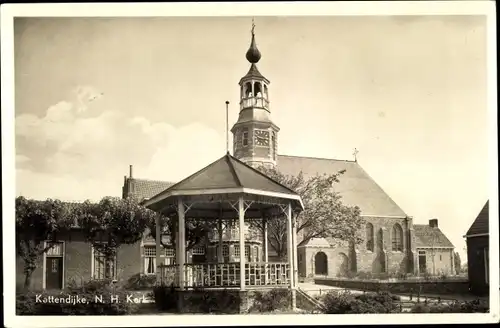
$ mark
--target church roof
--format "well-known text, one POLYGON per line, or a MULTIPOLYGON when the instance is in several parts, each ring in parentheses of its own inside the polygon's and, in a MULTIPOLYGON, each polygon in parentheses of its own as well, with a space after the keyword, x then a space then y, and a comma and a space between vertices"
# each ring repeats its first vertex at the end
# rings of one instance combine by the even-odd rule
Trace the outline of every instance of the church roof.
POLYGON ((466 237, 469 236, 481 234, 488 234, 489 232, 489 201, 487 201, 480 212, 467 232, 466 237))
POLYGON ((423 225, 413 224, 415 239, 415 244, 416 248, 423 247, 432 247, 439 248, 437 247, 446 248, 454 248, 454 246, 451 242, 441 230, 437 227, 432 227, 428 225, 423 225))
POLYGON ((269 81, 261 74, 256 65, 257 64, 252 63, 250 68, 246 75, 245 76, 241 78, 240 83, 241 84, 243 80, 252 78, 261 79, 262 79, 269 83, 269 81))
MULTIPOLYGON (((340 176, 339 183, 335 183, 335 188, 340 194, 344 203, 351 206, 358 206, 364 215, 406 217, 405 213, 362 168, 357 162, 352 161, 282 155, 278 155, 277 167, 280 172, 289 175, 295 175, 302 171, 305 178, 318 174, 331 174, 345 169, 345 174, 340 176)), ((261 176, 255 179, 251 178, 256 176, 254 172, 259 172, 247 166, 240 161, 231 156, 226 155, 183 181, 182 188, 209 187, 217 185, 236 186, 235 176, 229 175, 227 170, 229 163, 233 163, 239 173, 236 175, 242 184, 248 185, 248 188, 260 189, 269 187, 278 190, 289 189, 282 186, 269 186, 269 179, 261 176)), ((151 198, 172 186, 172 182, 135 179, 139 184, 134 193, 139 199, 151 198)))
POLYGON ((181 181, 169 187, 153 197, 148 202, 154 202, 160 200, 169 194, 184 194, 193 191, 227 190, 226 193, 237 192, 264 192, 279 194, 277 197, 284 197, 298 200, 301 204, 300 198, 296 192, 277 182, 227 153, 227 154, 195 173, 181 181))
POLYGON ((345 169, 345 173, 339 177, 339 182, 335 184, 334 188, 342 197, 342 201, 347 205, 359 207, 362 215, 369 216, 385 216, 406 217, 405 213, 387 194, 363 169, 356 161, 352 161, 329 159, 305 157, 282 155, 278 155, 277 168, 281 173, 289 175, 296 175, 302 171, 305 178, 320 174, 332 174, 345 169))

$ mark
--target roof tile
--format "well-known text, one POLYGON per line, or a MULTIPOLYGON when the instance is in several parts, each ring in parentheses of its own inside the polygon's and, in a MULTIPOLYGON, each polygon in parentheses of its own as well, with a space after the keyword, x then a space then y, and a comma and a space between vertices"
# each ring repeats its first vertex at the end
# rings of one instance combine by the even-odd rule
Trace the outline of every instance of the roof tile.
POLYGON ((454 247, 454 246, 441 230, 437 227, 431 227, 428 225, 422 225, 414 224, 415 241, 415 245, 418 249, 418 247, 454 247))
POLYGON ((353 206, 357 206, 361 209, 361 214, 379 216, 395 216, 406 217, 405 213, 384 191, 362 168, 357 162, 353 161, 305 157, 278 155, 277 167, 280 172, 289 175, 296 175, 302 171, 305 178, 320 174, 333 174, 345 169, 345 173, 339 177, 339 183, 335 184, 334 188, 342 197, 343 202, 347 205, 353 206))
POLYGON ((466 236, 472 235, 489 233, 489 201, 487 201, 471 226, 467 232, 466 236))

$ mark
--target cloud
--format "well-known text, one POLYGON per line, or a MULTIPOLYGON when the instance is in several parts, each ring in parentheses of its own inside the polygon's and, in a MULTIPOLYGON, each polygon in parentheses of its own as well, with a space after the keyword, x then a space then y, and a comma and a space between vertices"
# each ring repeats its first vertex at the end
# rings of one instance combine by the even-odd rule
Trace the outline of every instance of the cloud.
POLYGON ((225 143, 222 134, 200 123, 194 123, 177 127, 164 122, 152 122, 144 117, 129 117, 120 112, 108 110, 89 115, 90 111, 82 110, 83 106, 90 109, 91 103, 85 104, 79 103, 81 99, 88 99, 96 94, 91 92, 92 88, 77 88, 74 93, 79 96, 75 100, 62 101, 48 108, 44 116, 40 117, 30 114, 23 114, 16 117, 16 137, 17 193, 28 197, 39 198, 58 198, 71 200, 98 199, 107 195, 121 196, 122 176, 126 173, 129 164, 133 164, 136 177, 177 181, 201 168, 222 155, 225 143), (20 165, 30 162, 29 168, 20 165))

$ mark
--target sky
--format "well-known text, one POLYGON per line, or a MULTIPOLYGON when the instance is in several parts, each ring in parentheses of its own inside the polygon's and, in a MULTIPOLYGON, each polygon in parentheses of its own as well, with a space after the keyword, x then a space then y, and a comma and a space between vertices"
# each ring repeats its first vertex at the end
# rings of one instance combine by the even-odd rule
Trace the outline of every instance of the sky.
MULTIPOLYGON (((263 56, 257 67, 271 81, 269 92, 272 119, 281 129, 279 136, 279 154, 353 160, 353 148, 358 149, 358 162, 369 174, 417 224, 427 224, 429 219, 438 217, 440 226, 465 260, 463 236, 488 198, 488 124, 486 60, 486 21, 484 16, 352 16, 294 17, 255 17, 257 45, 263 56)), ((250 42, 251 19, 246 17, 161 17, 157 18, 16 18, 14 27, 15 77, 16 195, 39 199, 97 200, 105 196, 120 196, 124 177, 133 164, 135 178, 177 181, 224 155, 226 148, 225 100, 229 100, 229 121, 231 126, 238 117, 239 80, 250 68, 244 56, 250 42)))

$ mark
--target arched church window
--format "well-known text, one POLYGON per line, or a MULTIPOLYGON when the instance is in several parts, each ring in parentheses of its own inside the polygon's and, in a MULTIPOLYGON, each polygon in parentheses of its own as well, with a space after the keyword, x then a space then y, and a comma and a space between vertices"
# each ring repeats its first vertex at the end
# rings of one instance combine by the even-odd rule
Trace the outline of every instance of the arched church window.
POLYGON ((262 97, 262 90, 260 82, 255 82, 254 85, 254 93, 256 96, 257 97, 262 97))
POLYGON ((252 96, 252 86, 251 82, 247 82, 245 85, 245 98, 248 98, 252 96))
POLYGON ((366 226, 366 249, 373 252, 374 250, 374 228, 372 224, 371 223, 367 223, 366 226))
POLYGON ((395 251, 403 251, 403 231, 401 227, 397 222, 393 227, 392 230, 392 250, 395 251))

